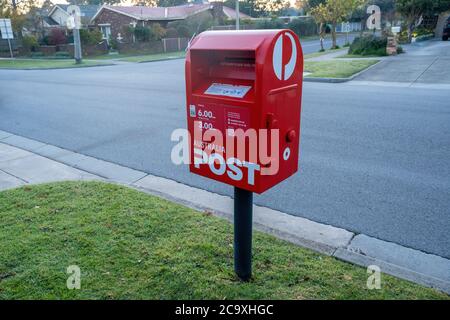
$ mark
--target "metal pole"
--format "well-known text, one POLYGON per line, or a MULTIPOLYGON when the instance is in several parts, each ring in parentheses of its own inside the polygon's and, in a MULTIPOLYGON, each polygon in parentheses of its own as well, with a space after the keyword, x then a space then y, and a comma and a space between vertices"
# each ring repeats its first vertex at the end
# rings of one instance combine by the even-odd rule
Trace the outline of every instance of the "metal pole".
POLYGON ((239 19, 240 21, 239 14, 239 0, 236 0, 236 30, 239 30, 240 28, 240 24, 239 19))
POLYGON ((10 39, 8 37, 8 42, 10 53, 10 57, 13 58, 14 58, 12 48, 10 39))
POLYGON ((252 262, 252 219, 253 193, 249 191, 235 187, 234 190, 234 265, 236 274, 241 280, 246 281, 250 280, 251 276, 252 262))
POLYGON ((75 27, 73 31, 74 39, 74 55, 76 63, 77 64, 81 64, 82 62, 82 55, 80 37, 80 33, 78 27, 75 27))

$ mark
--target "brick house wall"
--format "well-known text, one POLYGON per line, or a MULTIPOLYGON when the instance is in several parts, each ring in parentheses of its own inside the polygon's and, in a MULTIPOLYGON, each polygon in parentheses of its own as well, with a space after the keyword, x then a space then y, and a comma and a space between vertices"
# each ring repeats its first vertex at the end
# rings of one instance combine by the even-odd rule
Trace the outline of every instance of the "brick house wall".
POLYGON ((120 14, 110 10, 102 10, 98 16, 97 16, 93 22, 93 24, 99 27, 100 30, 100 25, 105 24, 109 24, 111 29, 111 35, 113 39, 117 38, 119 32, 124 39, 124 41, 131 41, 131 39, 128 39, 129 35, 124 32, 125 26, 129 26, 133 23, 139 23, 139 21, 133 18, 126 15, 120 14))
POLYGON ((151 21, 145 21, 136 19, 129 16, 105 9, 98 15, 92 23, 100 29, 101 24, 109 24, 111 29, 111 36, 116 39, 119 32, 124 42, 132 42, 132 36, 125 33, 125 26, 130 26, 133 22, 140 26, 146 26, 151 27, 151 25, 155 23, 159 23, 162 27, 166 28, 169 21, 164 20, 160 21, 153 20, 151 21))

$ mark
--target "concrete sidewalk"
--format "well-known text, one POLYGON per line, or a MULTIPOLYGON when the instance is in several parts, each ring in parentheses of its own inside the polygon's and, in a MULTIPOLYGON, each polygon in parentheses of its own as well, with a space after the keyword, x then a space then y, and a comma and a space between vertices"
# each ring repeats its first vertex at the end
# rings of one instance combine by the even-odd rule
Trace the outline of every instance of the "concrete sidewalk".
MULTIPOLYGON (((183 204, 198 210, 206 210, 231 221, 233 220, 233 201, 230 197, 220 195, 201 189, 188 186, 169 179, 159 177, 43 143, 6 132, 0 130, 0 191, 29 184, 51 182, 65 180, 100 180, 113 183, 118 183, 183 204)), ((363 266, 377 265, 382 272, 438 289, 450 294, 450 260, 392 243, 332 226, 315 222, 301 217, 294 216, 272 209, 254 205, 254 228, 272 234, 277 237, 336 258, 363 266)))
POLYGON ((353 80, 358 81, 362 81, 404 83, 410 86, 417 84, 433 84, 450 85, 450 42, 436 41, 433 40, 405 46, 406 53, 384 60, 371 70, 360 75, 353 80))

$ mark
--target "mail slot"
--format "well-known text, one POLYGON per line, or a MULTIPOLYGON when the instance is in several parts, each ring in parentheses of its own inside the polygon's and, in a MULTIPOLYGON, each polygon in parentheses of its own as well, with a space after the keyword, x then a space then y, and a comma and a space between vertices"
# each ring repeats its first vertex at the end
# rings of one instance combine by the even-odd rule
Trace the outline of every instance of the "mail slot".
POLYGON ((261 193, 289 177, 298 170, 303 63, 302 50, 297 36, 289 30, 255 30, 253 31, 209 31, 201 33, 191 42, 186 58, 186 84, 188 129, 190 134, 190 172, 216 180, 248 191, 261 193))

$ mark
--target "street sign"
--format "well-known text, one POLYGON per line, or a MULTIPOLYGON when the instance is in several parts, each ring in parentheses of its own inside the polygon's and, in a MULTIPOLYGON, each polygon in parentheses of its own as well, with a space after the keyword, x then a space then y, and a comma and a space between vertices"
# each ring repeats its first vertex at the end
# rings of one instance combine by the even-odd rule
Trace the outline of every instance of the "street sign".
POLYGON ((13 58, 13 52, 11 44, 11 39, 14 39, 13 31, 12 29, 11 20, 9 19, 0 19, 0 32, 2 36, 2 39, 7 39, 11 58, 13 58))
POLYGON ((0 30, 2 37, 2 39, 14 39, 13 32, 10 19, 0 19, 0 30))

